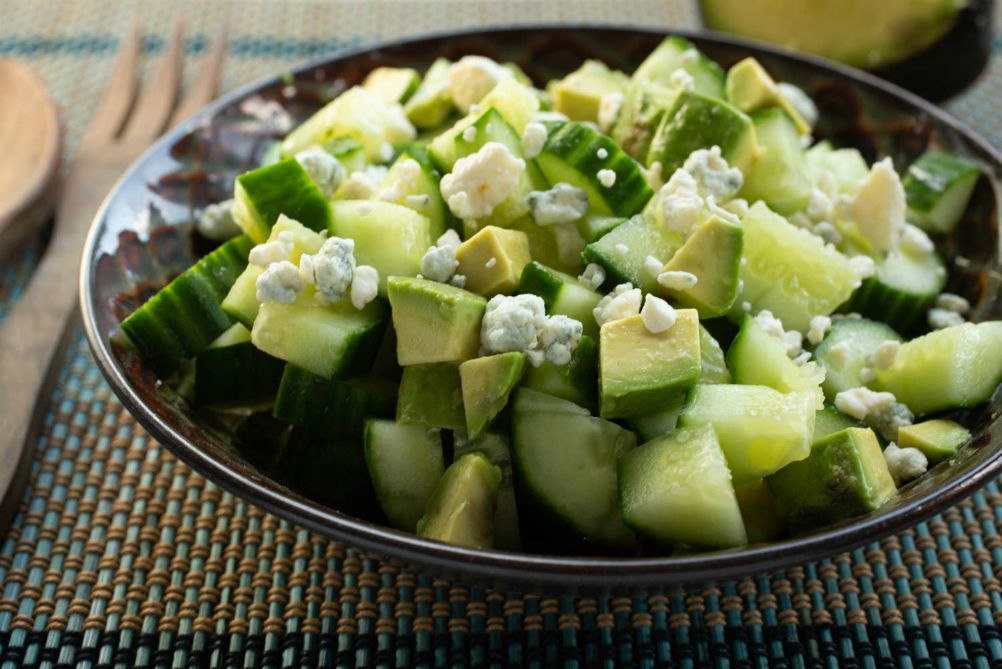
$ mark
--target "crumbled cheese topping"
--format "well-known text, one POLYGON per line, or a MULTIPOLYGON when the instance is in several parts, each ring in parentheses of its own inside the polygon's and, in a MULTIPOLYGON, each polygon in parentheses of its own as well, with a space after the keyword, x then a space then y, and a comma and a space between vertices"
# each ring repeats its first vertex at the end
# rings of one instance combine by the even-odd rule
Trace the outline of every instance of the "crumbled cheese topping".
POLYGON ((323 244, 316 255, 304 255, 300 258, 299 275, 304 282, 315 286, 318 293, 332 303, 344 297, 352 281, 355 269, 354 240, 330 236, 323 244))
POLYGON ((466 288, 466 276, 461 274, 454 274, 449 280, 450 284, 458 288, 466 288))
POLYGON ((751 303, 747 301, 743 301, 740 306, 743 311, 747 313, 751 311, 752 307, 751 303))
POLYGON ((735 195, 740 189, 743 183, 743 177, 740 170, 730 166, 723 157, 719 146, 714 145, 709 149, 699 149, 691 153, 686 160, 682 168, 691 174, 697 183, 700 194, 705 197, 711 196, 718 201, 724 201, 735 195))
POLYGON ((850 267, 860 280, 872 277, 876 272, 876 265, 873 259, 867 255, 857 255, 849 258, 849 263, 850 267))
POLYGON ((477 128, 471 125, 465 129, 462 133, 462 137, 465 142, 472 143, 476 139, 477 133, 477 128))
POLYGON ((615 251, 621 254, 625 254, 629 252, 629 247, 624 243, 617 243, 614 247, 615 251))
POLYGON ((656 191, 660 189, 664 185, 663 174, 662 176, 663 167, 661 161, 654 161, 649 167, 644 170, 643 169, 645 178, 651 188, 656 191))
POLYGON ((834 403, 836 408, 843 413, 859 420, 865 420, 868 424, 879 432, 889 441, 896 440, 900 427, 910 425, 914 417, 906 405, 897 401, 894 395, 888 392, 876 392, 864 387, 858 387, 837 393, 834 403))
MULTIPOLYGON (((456 251, 461 243, 458 235, 455 231, 450 229, 438 238, 435 245, 428 248, 421 260, 421 275, 427 279, 444 283, 448 283, 452 279, 459 264, 456 258, 456 251)), ((463 282, 465 286, 465 276, 463 282)))
POLYGON ((525 168, 525 160, 515 157, 505 145, 498 142, 488 142, 479 151, 456 162, 451 173, 441 178, 440 189, 453 214, 464 220, 482 218, 490 215, 496 206, 502 203, 516 187, 520 174, 525 168))
POLYGON ((955 311, 939 308, 930 308, 927 315, 929 326, 936 330, 946 329, 947 328, 960 325, 965 322, 964 316, 955 311))
POLYGON ((373 211, 373 206, 369 201, 364 201, 356 204, 356 213, 360 216, 365 217, 373 211))
POLYGON ((884 251, 892 249, 898 245, 905 222, 906 208, 906 200, 904 190, 898 174, 894 169, 892 159, 888 157, 873 164, 867 177, 862 183, 851 204, 852 219, 859 227, 860 231, 874 246, 877 250, 884 251))
POLYGON ((859 374, 859 378, 862 383, 867 384, 873 381, 876 377, 876 373, 874 369, 870 367, 861 367, 859 374))
POLYGON ((568 365, 582 335, 583 327, 581 322, 564 315, 553 315, 546 319, 539 332, 539 343, 545 359, 559 366, 568 365))
POLYGON ((926 472, 929 464, 926 456, 919 449, 912 447, 901 448, 896 443, 892 442, 884 449, 883 454, 892 478, 897 486, 920 476, 926 472))
POLYGON ((596 153, 597 157, 602 160, 608 158, 608 151, 604 148, 599 148, 596 153))
POLYGON ((613 170, 607 169, 601 169, 597 172, 596 176, 602 186, 606 188, 611 188, 615 185, 617 176, 613 170))
POLYGON ((903 250, 914 255, 928 254, 934 250, 934 244, 927 234, 919 228, 911 224, 906 223, 903 227, 900 245, 903 250))
POLYGON ((747 200, 740 198, 734 198, 719 206, 741 220, 749 212, 749 206, 747 200))
POLYGON ((534 158, 540 154, 547 138, 547 131, 545 126, 538 122, 533 121, 526 125, 521 140, 522 146, 525 157, 530 159, 534 158))
POLYGON ((597 290, 604 282, 606 277, 606 273, 603 267, 596 263, 589 263, 585 268, 582 274, 576 278, 592 290, 597 290))
POLYGON ((808 351, 804 351, 794 358, 793 362, 799 366, 803 366, 809 362, 811 358, 811 353, 808 351))
POLYGON ((393 158, 394 150, 392 145, 388 142, 384 141, 380 146, 379 151, 379 159, 384 162, 389 162, 393 158))
POLYGON ((497 258, 492 256, 492 257, 488 259, 485 263, 485 268, 489 269, 494 268, 497 264, 497 258))
POLYGON ((869 362, 874 368, 882 370, 887 369, 892 366, 901 346, 901 342, 894 340, 885 340, 878 345, 869 357, 869 362))
POLYGON ((587 213, 589 206, 588 196, 586 191, 561 182, 556 184, 550 189, 546 191, 534 191, 529 194, 528 201, 534 221, 539 225, 549 225, 572 222, 581 218, 587 213))
POLYGON ((641 308, 642 294, 640 288, 635 288, 629 283, 623 283, 616 286, 613 291, 603 297, 592 311, 597 324, 601 326, 605 323, 638 314, 641 308))
POLYGON ((832 206, 832 201, 824 191, 817 187, 813 187, 805 211, 806 214, 811 220, 821 222, 829 220, 831 216, 832 206))
POLYGON ((512 296, 499 295, 492 298, 487 305, 481 328, 481 346, 485 353, 499 353, 511 351, 527 352, 531 363, 537 366, 545 359, 558 365, 565 365, 569 363, 573 352, 580 340, 583 329, 582 324, 577 320, 561 315, 546 317, 543 299, 536 295, 525 294, 512 296))
POLYGON ((810 343, 816 346, 821 343, 824 337, 831 329, 832 325, 832 321, 830 317, 823 315, 813 316, 809 324, 809 329, 807 333, 807 338, 810 343))
POLYGON ((647 255, 644 261, 644 266, 647 272, 657 277, 661 273, 664 266, 663 262, 653 256, 647 255))
POLYGON ((645 327, 650 333, 657 334, 666 331, 673 327, 677 319, 677 314, 675 309, 663 299, 651 294, 647 294, 640 314, 645 327))
POLYGON ((697 182, 691 173, 684 169, 677 169, 659 192, 665 224, 668 230, 685 236, 698 221, 703 205, 703 200, 699 195, 697 182))
POLYGON ((817 107, 811 98, 800 88, 792 84, 785 82, 781 82, 776 85, 780 92, 807 123, 809 125, 813 127, 817 122, 819 115, 817 107))
POLYGON ((285 260, 289 260, 290 256, 293 251, 294 243, 293 237, 290 231, 284 231, 279 234, 277 239, 257 245, 251 249, 248 258, 249 263, 256 266, 266 268, 272 264, 285 260))
POLYGON ((698 277, 690 272, 684 271, 667 271, 659 274, 657 278, 659 284, 671 290, 683 291, 694 287, 698 282, 698 277))
POLYGON ((501 81, 513 77, 512 71, 500 65, 491 59, 483 56, 468 55, 463 57, 451 66, 448 73, 449 94, 459 110, 464 113, 469 112, 472 105, 476 104, 501 81))
POLYGON ((269 265, 256 280, 256 297, 259 302, 277 302, 285 304, 292 304, 303 291, 305 287, 299 275, 298 268, 286 259, 269 265))
POLYGON ((955 312, 959 314, 965 314, 969 312, 970 308, 970 304, 968 300, 958 295, 950 293, 941 293, 937 298, 935 304, 936 308, 955 312))
POLYGON ((683 68, 676 68, 669 76, 669 85, 674 89, 678 91, 693 91, 695 87, 695 82, 691 74, 683 68))
POLYGON ((354 270, 350 290, 350 299, 353 306, 357 309, 362 309, 377 296, 378 292, 379 278, 378 270, 372 266, 364 265, 358 265, 354 270))
POLYGON ((542 123, 547 122, 566 122, 570 120, 568 116, 560 112, 550 110, 548 111, 543 111, 537 112, 533 118, 534 122, 542 123))
POLYGON ((295 154, 295 159, 307 173, 326 198, 330 198, 333 193, 345 178, 346 171, 343 165, 333 156, 319 147, 311 147, 295 154))
POLYGON ((760 325, 767 334, 777 339, 783 343, 786 349, 787 354, 791 359, 799 356, 802 351, 802 347, 803 335, 799 332, 794 330, 786 331, 781 320, 773 315, 771 311, 767 310, 762 310, 754 317, 756 322, 760 325))
POLYGON ((196 222, 196 228, 199 234, 207 239, 215 241, 225 241, 241 233, 241 229, 234 219, 232 213, 234 202, 233 198, 224 201, 206 206, 196 222))
POLYGON ((851 352, 851 348, 848 341, 843 341, 835 344, 828 349, 827 353, 830 363, 837 368, 842 368, 847 364, 849 356, 851 352))
POLYGON ((812 231, 824 241, 829 244, 836 245, 842 241, 842 235, 838 231, 834 225, 827 221, 823 221, 813 226, 812 231))
POLYGON ((387 168, 380 166, 368 166, 365 170, 357 171, 351 174, 342 184, 338 193, 339 198, 347 200, 364 200, 373 198, 376 193, 379 182, 386 176, 387 168))
POLYGON ((600 98, 597 118, 599 127, 604 131, 608 131, 615 123, 625 100, 623 93, 618 91, 614 91, 606 94, 600 98))
POLYGON ((431 197, 427 194, 414 194, 405 196, 405 205, 412 208, 424 208, 429 206, 431 202, 431 197))

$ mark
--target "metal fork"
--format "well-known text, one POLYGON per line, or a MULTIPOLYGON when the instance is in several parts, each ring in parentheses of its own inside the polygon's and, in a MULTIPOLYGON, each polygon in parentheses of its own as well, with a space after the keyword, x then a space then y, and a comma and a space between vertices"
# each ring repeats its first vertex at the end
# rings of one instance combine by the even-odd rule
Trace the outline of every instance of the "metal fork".
POLYGON ((5 531, 18 506, 54 378, 63 361, 68 341, 80 318, 78 298, 78 278, 82 251, 90 224, 110 188, 132 161, 165 130, 184 120, 215 97, 221 67, 226 49, 226 31, 224 25, 185 97, 178 101, 182 70, 183 44, 181 25, 174 27, 161 62, 151 81, 139 91, 137 85, 137 72, 142 50, 142 39, 135 23, 123 41, 106 93, 82 140, 61 191, 51 242, 29 285, 6 322, 0 324, 0 533, 5 531))

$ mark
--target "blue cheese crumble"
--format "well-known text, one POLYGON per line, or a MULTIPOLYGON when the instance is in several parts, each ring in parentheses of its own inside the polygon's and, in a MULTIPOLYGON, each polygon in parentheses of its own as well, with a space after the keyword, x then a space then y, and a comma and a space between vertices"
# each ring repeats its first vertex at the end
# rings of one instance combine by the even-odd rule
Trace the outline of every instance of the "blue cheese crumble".
POLYGON ((456 162, 451 173, 441 179, 440 190, 454 215, 464 220, 485 218, 512 193, 518 183, 521 172, 525 169, 525 161, 514 156, 506 146, 498 142, 488 142, 479 151, 456 162))
POLYGON ((586 215, 589 207, 588 194, 583 190, 562 182, 545 191, 532 191, 528 197, 528 201, 533 219, 538 225, 545 226, 576 221, 586 215))

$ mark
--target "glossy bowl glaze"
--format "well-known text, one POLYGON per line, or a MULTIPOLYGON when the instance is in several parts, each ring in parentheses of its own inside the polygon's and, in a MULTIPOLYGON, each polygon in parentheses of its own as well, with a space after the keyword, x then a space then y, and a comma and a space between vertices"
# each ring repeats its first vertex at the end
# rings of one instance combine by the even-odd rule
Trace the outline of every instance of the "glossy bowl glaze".
MULTIPOLYGON (((898 497, 879 511, 794 539, 696 555, 639 558, 547 555, 470 549, 434 542, 347 515, 313 501, 290 487, 258 452, 239 448, 228 428, 201 415, 152 373, 116 335, 120 321, 145 299, 208 249, 191 233, 193 215, 204 205, 229 197, 235 176, 255 165, 266 146, 337 93, 358 82, 376 65, 425 67, 435 58, 478 53, 519 64, 538 84, 574 69, 587 57, 631 72, 664 34, 632 29, 555 26, 442 35, 345 53, 276 76, 227 95, 157 142, 120 180, 95 219, 84 254, 80 291, 86 332, 99 365, 122 403, 155 438, 208 479, 280 516, 353 546, 407 565, 492 586, 541 589, 551 592, 628 592, 650 587, 742 577, 828 556, 906 528, 969 495, 1000 472, 1000 392, 988 404, 965 413, 974 437, 958 456, 902 490, 898 497)), ((936 240, 950 264, 949 290, 964 295, 974 304, 974 320, 1001 318, 997 183, 1002 160, 996 150, 954 119, 916 97, 865 74, 819 60, 706 33, 685 35, 710 57, 725 67, 752 54, 780 79, 802 86, 818 104, 822 118, 816 136, 859 148, 869 160, 889 154, 902 167, 931 146, 944 147, 983 162, 986 172, 966 217, 954 235, 936 240)))

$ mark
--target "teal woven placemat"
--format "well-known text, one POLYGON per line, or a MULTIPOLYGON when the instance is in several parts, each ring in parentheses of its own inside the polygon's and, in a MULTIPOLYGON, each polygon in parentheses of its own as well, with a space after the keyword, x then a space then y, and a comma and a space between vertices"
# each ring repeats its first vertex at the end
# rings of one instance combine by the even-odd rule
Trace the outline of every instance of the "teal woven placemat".
MULTIPOLYGON (((384 564, 282 521, 220 490, 189 470, 144 433, 115 399, 77 335, 50 402, 20 512, 0 546, 0 667, 298 666, 446 666, 905 667, 1002 667, 1002 497, 996 483, 926 524, 859 550, 772 575, 698 590, 654 591, 632 598, 556 599, 463 587, 384 564)), ((224 78, 226 89, 333 48, 394 36, 462 26, 561 20, 692 27, 696 18, 690 3, 659 0, 512 2, 490 1, 244 2, 148 1, 129 3, 77 0, 26 2, 0 2, 0 55, 27 59, 45 78, 68 120, 70 153, 102 89, 120 35, 134 8, 148 31, 147 51, 158 52, 175 15, 186 18, 189 57, 198 58, 222 17, 228 16, 233 37, 224 78)), ((996 115, 1002 93, 1002 59, 995 59, 982 81, 948 106, 999 146, 1002 128, 996 115)), ((36 239, 17 264, 0 269, 0 320, 24 284, 43 246, 36 239)))

